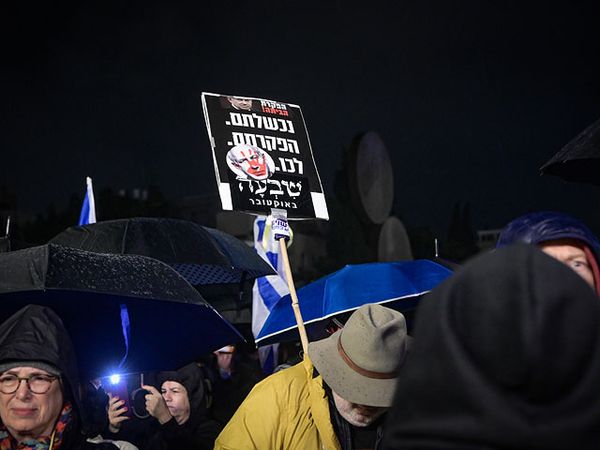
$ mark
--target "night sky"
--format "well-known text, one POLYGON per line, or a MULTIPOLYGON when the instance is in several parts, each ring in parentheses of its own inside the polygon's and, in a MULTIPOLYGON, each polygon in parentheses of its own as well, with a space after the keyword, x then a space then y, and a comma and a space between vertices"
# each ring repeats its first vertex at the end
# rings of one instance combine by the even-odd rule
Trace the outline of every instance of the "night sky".
POLYGON ((332 196, 335 171, 340 167, 342 151, 358 132, 376 130, 386 143, 393 163, 395 180, 395 212, 410 226, 428 226, 445 231, 455 202, 469 200, 474 227, 498 228, 527 210, 554 209, 570 212, 587 222, 600 234, 599 187, 566 183, 554 177, 539 176, 539 167, 579 132, 600 117, 600 7, 597 1, 539 2, 422 0, 386 2, 353 2, 231 1, 156 2, 152 1, 45 2, 37 6, 24 4, 2 12, 2 94, 0 183, 17 194, 19 211, 42 212, 51 201, 59 209, 65 206, 72 193, 84 194, 86 175, 93 177, 96 190, 142 187, 155 183, 170 199, 188 195, 217 194, 211 154, 200 103, 201 91, 259 97, 298 104, 303 110, 326 195, 332 196))

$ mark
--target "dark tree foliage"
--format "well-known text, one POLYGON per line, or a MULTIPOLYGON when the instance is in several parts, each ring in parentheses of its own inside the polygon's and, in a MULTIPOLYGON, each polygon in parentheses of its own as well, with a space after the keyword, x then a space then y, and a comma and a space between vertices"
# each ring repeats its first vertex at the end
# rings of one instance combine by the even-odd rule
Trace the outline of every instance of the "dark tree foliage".
POLYGON ((443 257, 456 262, 462 262, 474 255, 478 253, 479 249, 476 244, 475 235, 471 224, 470 207, 469 203, 462 204, 458 202, 454 205, 453 211, 449 225, 447 239, 440 249, 443 257))
MULTIPOLYGON (((174 214, 174 210, 155 185, 150 187, 135 197, 127 193, 116 193, 110 189, 103 189, 96 197, 96 211, 98 220, 108 220, 131 217, 168 217, 174 214)), ((17 236, 24 243, 18 247, 24 247, 43 244, 62 231, 71 226, 78 224, 83 199, 80 195, 72 194, 66 207, 58 212, 52 203, 43 214, 38 214, 35 218, 24 225, 15 233, 11 235, 11 241, 14 242, 13 236, 17 236)), ((12 244, 12 250, 17 249, 12 244)))

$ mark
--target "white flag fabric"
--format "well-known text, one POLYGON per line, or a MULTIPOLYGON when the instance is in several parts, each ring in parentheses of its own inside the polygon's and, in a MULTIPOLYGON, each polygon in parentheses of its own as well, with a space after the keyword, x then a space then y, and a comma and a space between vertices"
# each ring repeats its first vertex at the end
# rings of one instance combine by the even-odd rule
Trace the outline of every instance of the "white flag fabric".
POLYGON ((289 293, 289 289, 285 280, 285 274, 279 248, 279 242, 275 241, 272 231, 271 224, 271 217, 259 216, 254 220, 254 243, 257 253, 275 269, 278 275, 273 275, 257 278, 253 288, 252 331, 255 337, 258 335, 270 311, 280 298, 289 293))
POLYGON ((96 223, 96 217, 95 204, 92 181, 91 177, 86 177, 86 183, 87 187, 81 211, 78 226, 85 225, 93 223, 96 223))
MULTIPOLYGON (((279 242, 275 241, 271 226, 272 216, 258 216, 254 223, 254 243, 257 253, 276 270, 277 275, 273 275, 256 278, 253 290, 252 327, 253 335, 257 336, 265 322, 271 310, 280 298, 290 292, 285 279, 285 274, 281 256, 279 242)), ((270 375, 278 364, 278 344, 259 347, 259 357, 263 373, 270 375)))

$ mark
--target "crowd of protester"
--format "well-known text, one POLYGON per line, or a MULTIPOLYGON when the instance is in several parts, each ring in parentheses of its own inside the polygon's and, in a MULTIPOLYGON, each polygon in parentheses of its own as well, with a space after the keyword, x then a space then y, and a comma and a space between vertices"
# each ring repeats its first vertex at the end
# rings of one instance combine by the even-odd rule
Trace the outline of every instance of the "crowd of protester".
POLYGON ((142 449, 155 450, 190 449, 296 449, 300 450, 323 449, 599 449, 600 445, 600 241, 584 223, 564 213, 542 212, 521 216, 507 225, 500 236, 497 249, 473 258, 420 301, 414 328, 409 336, 404 314, 376 303, 364 305, 327 338, 310 343, 305 356, 294 345, 285 345, 285 361, 272 376, 264 377, 257 362, 231 344, 173 371, 156 373, 152 381, 139 385, 145 416, 131 414, 134 400, 107 392, 99 379, 80 380, 73 344, 60 318, 50 308, 29 304, 0 325, 0 450, 142 449))

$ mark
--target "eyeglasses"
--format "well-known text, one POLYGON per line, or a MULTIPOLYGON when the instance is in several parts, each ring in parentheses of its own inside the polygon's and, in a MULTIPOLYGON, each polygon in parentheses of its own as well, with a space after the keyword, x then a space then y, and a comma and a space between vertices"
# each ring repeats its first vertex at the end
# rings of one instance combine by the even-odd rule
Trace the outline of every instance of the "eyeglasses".
POLYGON ((25 381, 30 391, 35 394, 44 394, 48 392, 53 382, 59 378, 51 375, 33 375, 29 377, 19 377, 13 374, 8 374, 0 377, 0 392, 7 394, 12 394, 16 392, 20 386, 21 381, 25 381))
POLYGON ((337 331, 343 328, 344 326, 339 320, 334 317, 330 321, 330 322, 326 325, 325 330, 329 336, 333 334, 337 331))

